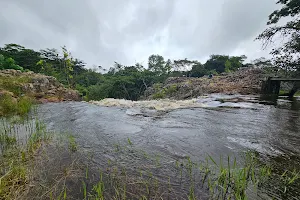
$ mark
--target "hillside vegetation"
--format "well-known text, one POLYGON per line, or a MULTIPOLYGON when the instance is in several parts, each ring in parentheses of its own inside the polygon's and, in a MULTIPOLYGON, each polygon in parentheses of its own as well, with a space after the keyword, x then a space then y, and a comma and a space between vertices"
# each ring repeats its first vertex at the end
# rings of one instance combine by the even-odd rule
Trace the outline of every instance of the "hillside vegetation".
POLYGON ((47 102, 49 101, 54 102, 66 100, 81 100, 78 92, 74 90, 68 89, 61 84, 53 77, 35 73, 31 72, 22 72, 18 70, 11 70, 0 70, 0 116, 7 115, 11 115, 16 114, 23 115, 29 112, 33 103, 42 102, 47 102))

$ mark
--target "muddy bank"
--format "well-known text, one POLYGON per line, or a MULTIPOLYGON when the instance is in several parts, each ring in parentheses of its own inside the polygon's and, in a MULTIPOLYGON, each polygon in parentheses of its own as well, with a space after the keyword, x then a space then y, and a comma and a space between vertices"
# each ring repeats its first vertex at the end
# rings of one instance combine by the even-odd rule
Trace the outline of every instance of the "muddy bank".
POLYGON ((217 75, 210 79, 207 77, 198 78, 184 77, 171 77, 166 80, 164 84, 156 84, 146 90, 143 99, 158 99, 167 98, 180 100, 185 99, 196 98, 203 95, 208 94, 214 93, 233 94, 244 94, 242 95, 256 94, 260 93, 261 85, 261 80, 266 76, 261 69, 256 69, 250 68, 245 68, 233 73, 217 75))

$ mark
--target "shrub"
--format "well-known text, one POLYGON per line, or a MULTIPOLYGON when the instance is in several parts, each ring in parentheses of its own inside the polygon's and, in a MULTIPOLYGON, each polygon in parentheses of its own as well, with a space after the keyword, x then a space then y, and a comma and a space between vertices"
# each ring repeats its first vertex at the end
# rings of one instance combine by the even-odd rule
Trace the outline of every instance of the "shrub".
POLYGON ((108 97, 108 93, 110 90, 110 86, 105 84, 101 84, 103 85, 94 85, 89 87, 88 90, 88 95, 87 93, 88 100, 100 100, 108 97))
POLYGON ((14 93, 14 95, 18 96, 21 95, 22 91, 22 85, 25 83, 31 82, 29 77, 23 76, 17 77, 19 76, 13 77, 6 77, 4 76, 0 78, 0 90, 5 90, 14 93))
POLYGON ((16 112, 17 108, 17 100, 11 96, 7 94, 2 94, 4 95, 0 96, 0 114, 3 115, 3 116, 12 114, 16 112))
POLYGON ((166 95, 164 91, 163 90, 158 92, 154 94, 153 94, 152 98, 155 99, 162 99, 166 97, 166 95))
POLYGON ((13 97, 8 94, 2 94, 4 95, 0 96, 0 116, 7 116, 17 114, 21 116, 23 116, 27 114, 31 109, 33 104, 32 99, 26 96, 22 97, 17 100, 17 99, 13 97))
POLYGON ((168 95, 175 93, 178 89, 177 90, 177 86, 178 85, 174 84, 172 85, 171 85, 166 88, 164 88, 165 93, 168 95))
POLYGON ((32 99, 26 96, 23 97, 22 97, 18 100, 17 109, 17 114, 21 115, 25 115, 26 114, 30 111, 33 104, 32 99))

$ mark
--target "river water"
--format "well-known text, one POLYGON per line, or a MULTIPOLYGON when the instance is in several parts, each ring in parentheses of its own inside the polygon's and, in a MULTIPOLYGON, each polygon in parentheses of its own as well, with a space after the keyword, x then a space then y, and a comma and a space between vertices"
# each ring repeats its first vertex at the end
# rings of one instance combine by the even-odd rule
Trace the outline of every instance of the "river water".
MULTIPOLYGON (((275 104, 262 101, 257 97, 249 96, 238 97, 245 101, 224 101, 216 100, 216 95, 196 100, 197 106, 188 104, 174 109, 153 109, 153 106, 139 106, 138 104, 127 106, 123 104, 118 106, 112 105, 105 106, 82 102, 51 103, 40 105, 38 110, 41 119, 46 122, 48 128, 62 132, 69 132, 74 135, 81 149, 86 153, 93 153, 93 160, 96 165, 105 166, 108 160, 114 161, 116 160, 129 169, 137 169, 145 164, 141 159, 139 154, 117 154, 112 150, 118 146, 125 146, 129 143, 146 153, 159 156, 162 164, 166 166, 175 160, 191 157, 192 160, 199 161, 203 160, 207 154, 215 157, 231 155, 237 156, 244 151, 251 150, 259 153, 266 162, 271 162, 280 170, 300 168, 300 102, 296 98, 292 101, 283 98, 276 100, 275 104)), ((170 174, 171 168, 159 170, 159 175, 170 174)), ((300 198, 296 188, 294 199, 300 198)), ((237 97, 222 96, 225 100, 237 97)))

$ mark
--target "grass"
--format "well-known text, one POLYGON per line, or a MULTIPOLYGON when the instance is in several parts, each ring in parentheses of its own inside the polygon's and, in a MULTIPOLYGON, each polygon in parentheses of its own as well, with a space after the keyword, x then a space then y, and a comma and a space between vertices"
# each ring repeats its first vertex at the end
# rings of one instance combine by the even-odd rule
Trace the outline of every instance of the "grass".
MULTIPOLYGON (((289 94, 290 91, 282 90, 279 91, 279 96, 285 95, 289 94)), ((298 91, 293 95, 296 96, 300 96, 300 91, 298 91)))
POLYGON ((32 160, 32 158, 43 142, 44 142, 50 139, 46 132, 44 125, 37 120, 35 120, 21 124, 12 122, 7 119, 2 118, 1 120, 0 143, 1 147, 0 156, 1 156, 0 163, 0 199, 13 199, 17 198, 23 194, 28 186, 30 178, 30 171, 33 169, 30 169, 29 164, 32 160), (20 131, 24 129, 27 130, 27 135, 22 135, 20 131), (20 139, 20 135, 24 136, 20 139), (25 141, 25 145, 21 144, 25 141))
POLYGON ((169 95, 173 95, 172 94, 177 92, 178 90, 178 88, 176 84, 171 84, 173 85, 170 85, 164 88, 159 88, 159 86, 154 87, 157 92, 152 95, 152 98, 155 99, 161 99, 165 98, 169 95))
POLYGON ((3 116, 7 116, 18 115, 23 116, 27 114, 31 109, 34 101, 33 100, 29 95, 24 93, 23 89, 23 85, 30 82, 30 78, 25 76, 15 76, 13 77, 1 77, 0 82, 0 117, 3 116))
POLYGON ((69 150, 72 152, 76 152, 78 148, 78 146, 74 136, 73 135, 69 135, 68 138, 68 140, 69 144, 68 142, 69 150))
POLYGON ((0 96, 0 117, 7 116, 11 116, 16 115, 25 116, 29 113, 32 108, 33 104, 33 100, 27 96, 21 97, 18 99, 15 98, 9 95, 3 94, 5 95, 0 96))
POLYGON ((12 76, 2 77, 1 75, 0 84, 0 90, 3 90, 11 92, 15 95, 17 96, 21 96, 22 95, 24 91, 23 90, 23 84, 25 83, 29 83, 31 80, 32 79, 26 76, 12 76))
MULTIPOLYGON (((177 199, 190 199, 192 200, 202 198, 204 194, 202 188, 207 188, 210 199, 238 199, 243 200, 248 199, 250 194, 263 187, 274 187, 268 185, 269 181, 276 176, 271 166, 261 163, 256 153, 252 152, 245 153, 242 163, 238 163, 236 158, 228 156, 222 157, 217 161, 208 154, 203 162, 195 162, 190 158, 175 161, 173 166, 166 164, 169 162, 164 162, 163 157, 155 155, 145 157, 142 150, 140 155, 147 160, 148 165, 140 169, 135 169, 139 172, 136 175, 128 169, 123 169, 119 171, 118 164, 110 160, 107 169, 100 173, 100 177, 98 182, 92 184, 92 190, 86 189, 84 197, 87 199, 177 199), (163 178, 165 174, 160 174, 159 170, 166 170, 169 168, 172 172, 172 166, 177 171, 175 175, 170 174, 172 178, 168 177, 163 178), (180 189, 176 188, 177 183, 180 189), (159 179, 156 177, 158 175, 159 179)), ((300 177, 300 172, 296 170, 292 172, 287 172, 280 177, 285 181, 278 182, 282 188, 282 193, 290 193, 288 185, 296 182, 300 177)), ((139 151, 133 153, 133 147, 129 150, 133 154, 139 154, 139 151)), ((126 151, 126 148, 120 148, 120 151, 126 151)))

